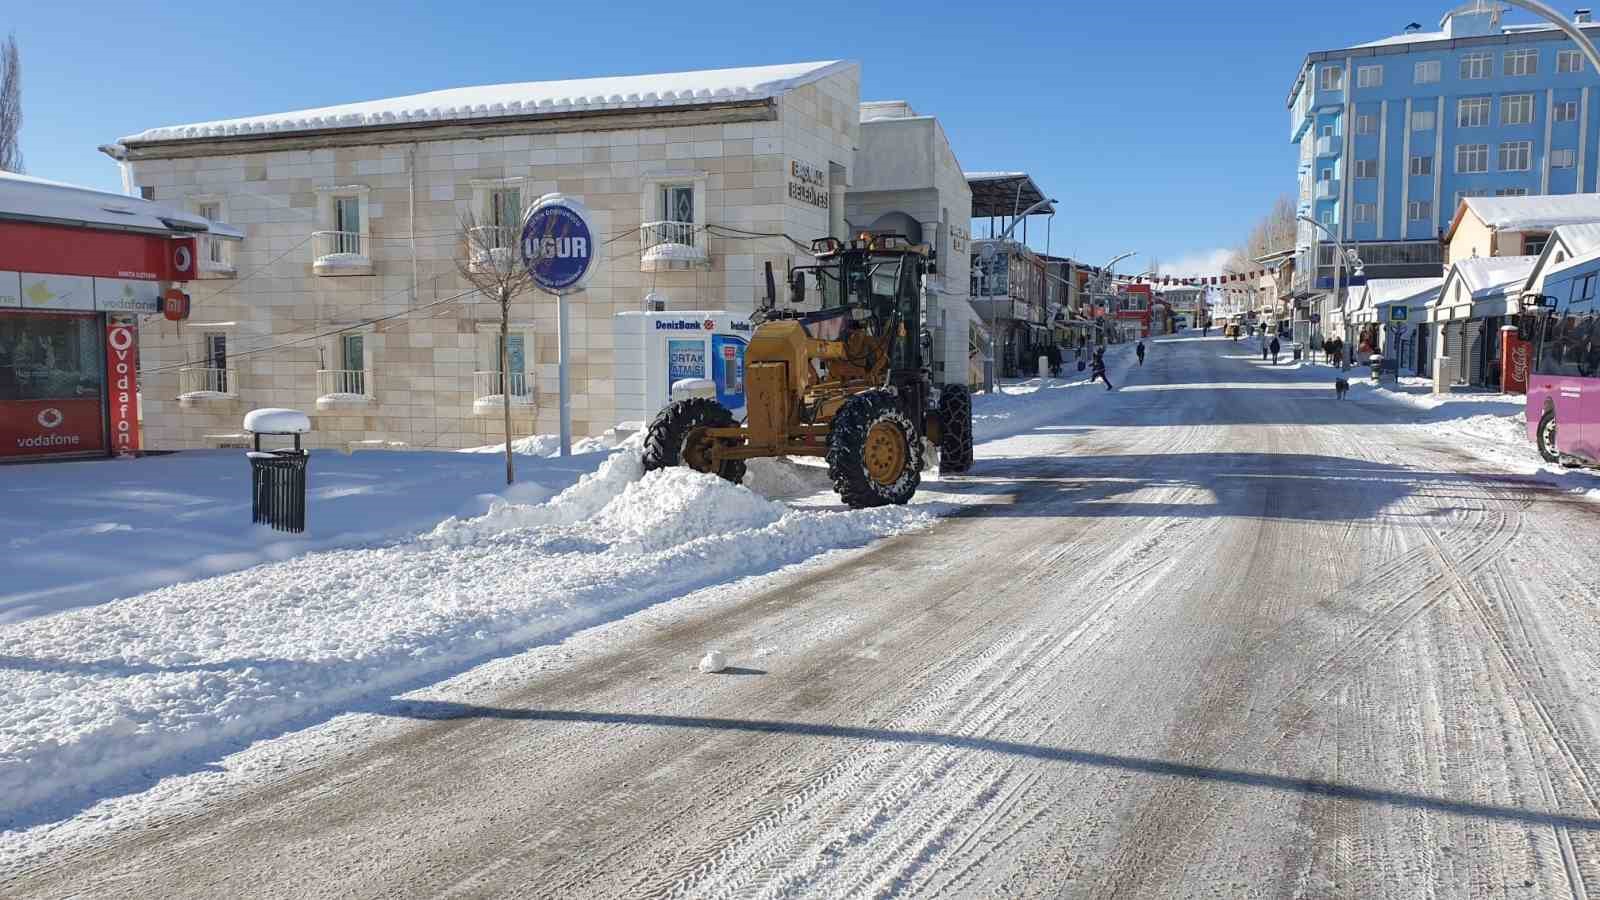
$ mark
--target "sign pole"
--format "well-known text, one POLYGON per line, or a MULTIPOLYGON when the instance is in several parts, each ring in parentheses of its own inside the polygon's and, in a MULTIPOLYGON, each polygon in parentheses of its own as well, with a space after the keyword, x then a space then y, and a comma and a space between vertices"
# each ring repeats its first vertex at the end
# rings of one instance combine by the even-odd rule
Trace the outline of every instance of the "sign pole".
POLYGON ((568 301, 566 295, 558 295, 558 364, 560 457, 567 457, 571 456, 571 419, 568 357, 569 351, 569 318, 568 301))

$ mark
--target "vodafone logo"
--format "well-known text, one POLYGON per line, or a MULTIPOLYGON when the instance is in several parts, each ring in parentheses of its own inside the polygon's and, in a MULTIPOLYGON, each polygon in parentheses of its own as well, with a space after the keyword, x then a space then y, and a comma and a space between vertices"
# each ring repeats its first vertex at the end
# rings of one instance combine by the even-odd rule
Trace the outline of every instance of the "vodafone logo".
POLYGON ((179 245, 174 252, 174 266, 176 271, 185 273, 189 271, 193 263, 193 259, 192 254, 188 246, 179 245))
POLYGON ((704 329, 708 331, 714 330, 715 326, 715 322, 710 319, 706 319, 703 324, 704 329))
POLYGON ((58 408, 47 408, 40 411, 36 416, 36 420, 41 427, 48 429, 54 429, 60 426, 64 420, 64 415, 58 408))

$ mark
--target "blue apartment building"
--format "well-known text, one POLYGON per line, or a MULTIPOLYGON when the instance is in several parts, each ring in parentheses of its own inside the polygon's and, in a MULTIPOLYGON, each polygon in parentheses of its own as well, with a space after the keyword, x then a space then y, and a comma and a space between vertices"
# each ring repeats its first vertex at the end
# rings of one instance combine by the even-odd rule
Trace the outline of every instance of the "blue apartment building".
MULTIPOLYGON (((1443 16, 1439 31, 1428 32, 1413 24, 1400 34, 1361 45, 1308 54, 1288 95, 1292 142, 1298 145, 1299 212, 1312 216, 1357 249, 1370 278, 1439 276, 1444 259, 1440 239, 1463 197, 1594 192, 1600 179, 1600 80, 1572 41, 1551 24, 1504 25, 1505 7, 1490 0, 1476 0, 1443 16)), ((1295 291, 1300 297, 1332 286, 1334 247, 1318 230, 1302 222, 1297 237, 1295 291)), ((1577 10, 1573 20, 1600 41, 1600 25, 1591 32, 1589 10, 1577 10)))

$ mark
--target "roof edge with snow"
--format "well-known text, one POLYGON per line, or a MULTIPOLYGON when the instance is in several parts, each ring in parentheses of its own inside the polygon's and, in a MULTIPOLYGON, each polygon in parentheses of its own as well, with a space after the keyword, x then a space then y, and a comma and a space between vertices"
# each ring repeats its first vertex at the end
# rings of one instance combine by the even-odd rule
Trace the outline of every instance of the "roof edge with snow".
POLYGON ((768 66, 452 88, 412 95, 277 113, 148 129, 119 139, 124 146, 199 140, 250 139, 311 132, 399 126, 432 126, 488 119, 532 119, 569 113, 596 113, 674 108, 769 100, 858 65, 849 59, 768 66))

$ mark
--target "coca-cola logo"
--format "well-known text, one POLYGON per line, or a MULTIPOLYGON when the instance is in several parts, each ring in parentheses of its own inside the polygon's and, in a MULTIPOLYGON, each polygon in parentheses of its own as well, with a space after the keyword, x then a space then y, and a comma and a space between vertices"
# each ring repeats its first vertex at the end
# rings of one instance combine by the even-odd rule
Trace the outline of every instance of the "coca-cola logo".
POLYGON ((1514 380, 1518 383, 1525 383, 1528 375, 1529 359, 1529 343, 1517 341, 1512 348, 1512 363, 1514 380))

